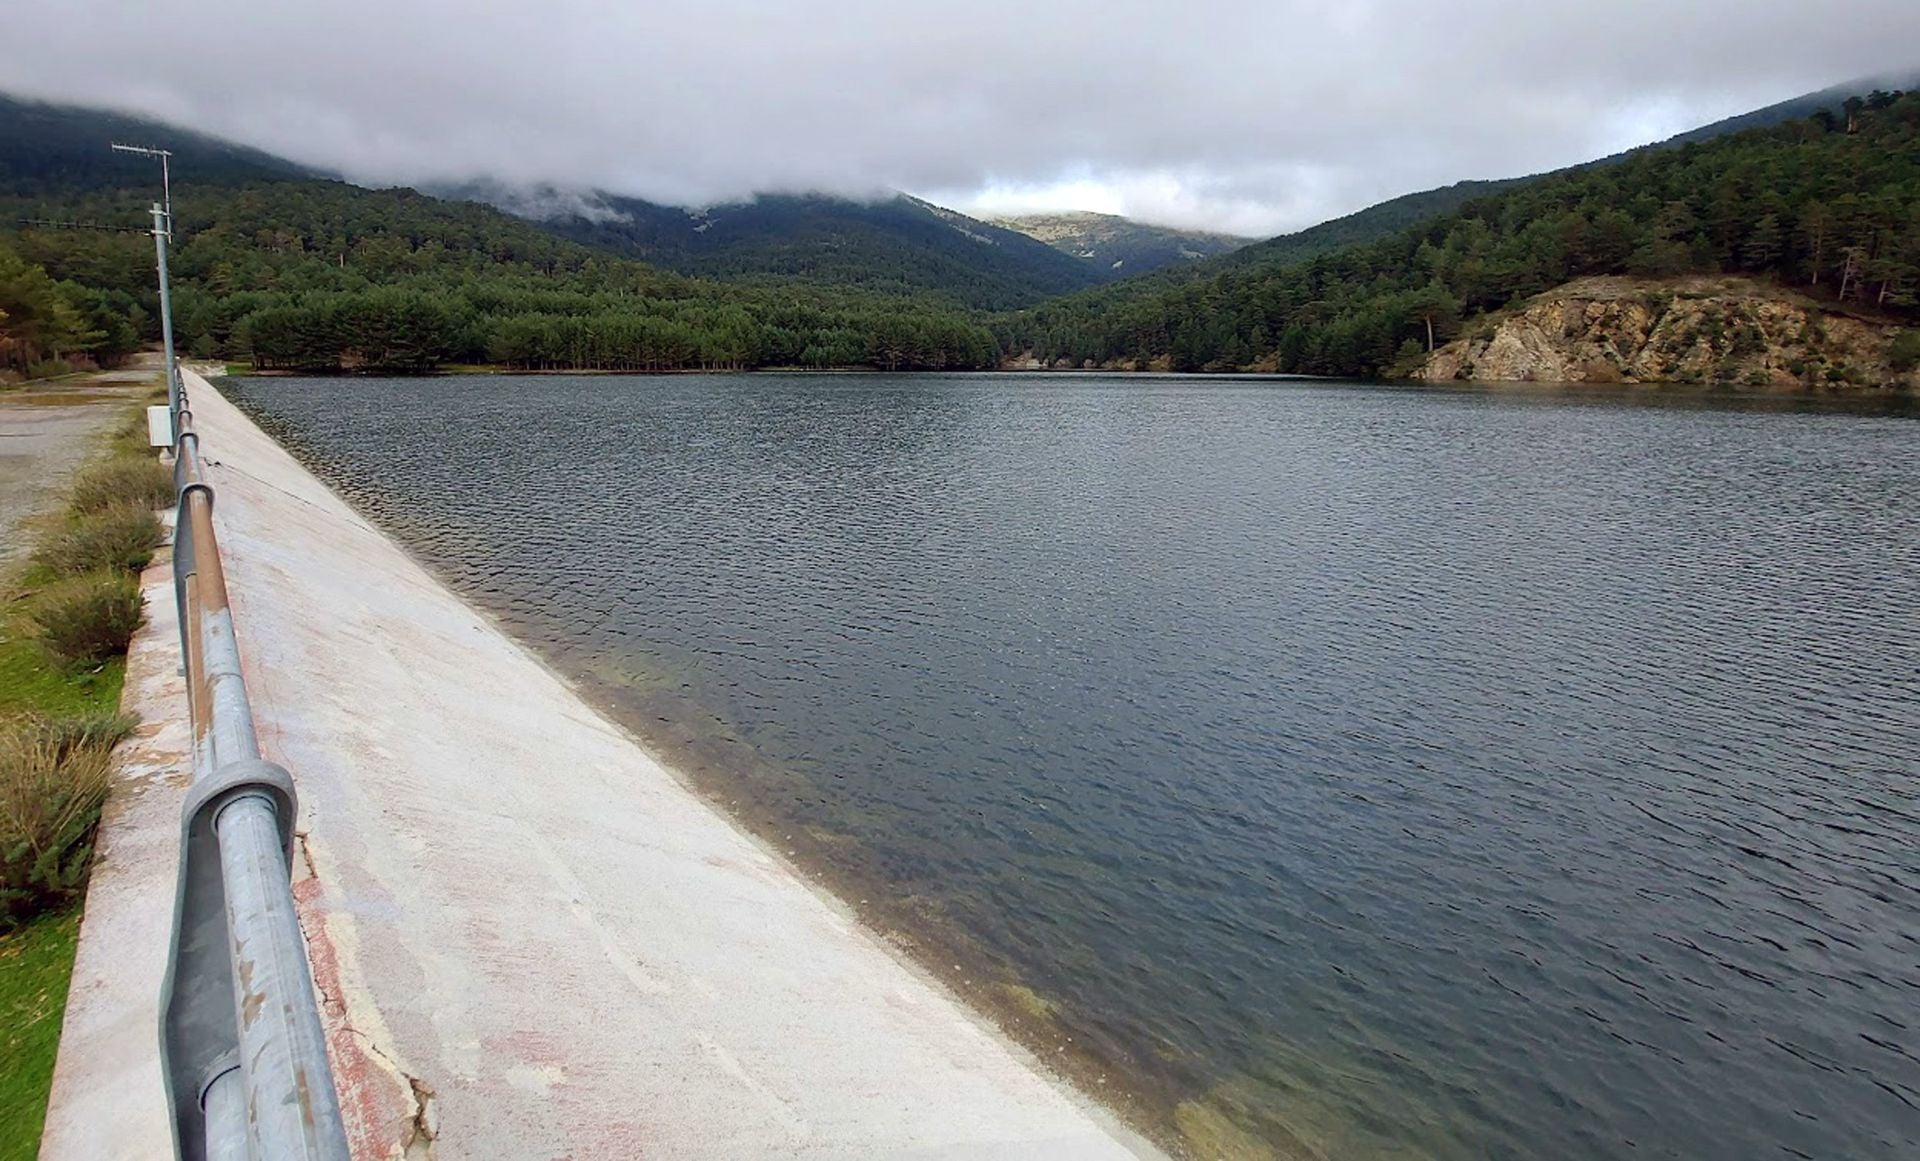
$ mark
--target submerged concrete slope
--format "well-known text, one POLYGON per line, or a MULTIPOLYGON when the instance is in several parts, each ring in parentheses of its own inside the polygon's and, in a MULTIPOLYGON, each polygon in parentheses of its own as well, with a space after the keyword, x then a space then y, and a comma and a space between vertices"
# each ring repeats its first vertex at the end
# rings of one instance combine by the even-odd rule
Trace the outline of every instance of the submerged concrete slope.
POLYGON ((359 1155, 515 1158, 1119 1158, 1153 1154, 1149 1146, 1057 1081, 708 804, 334 496, 201 380, 190 385, 218 493, 216 516, 264 750, 293 771, 301 789, 305 866, 298 884, 352 1133, 359 1155))

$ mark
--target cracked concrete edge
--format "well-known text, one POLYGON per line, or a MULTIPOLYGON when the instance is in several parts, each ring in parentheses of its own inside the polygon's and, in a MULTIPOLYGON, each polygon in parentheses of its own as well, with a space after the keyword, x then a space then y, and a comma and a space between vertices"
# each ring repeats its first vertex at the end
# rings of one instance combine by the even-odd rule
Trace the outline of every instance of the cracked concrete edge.
POLYGON ((308 833, 297 832, 293 889, 328 1041, 329 1056, 354 1161, 432 1161, 436 1128, 432 1086, 406 1068, 371 996, 351 982, 364 978, 359 966, 353 925, 327 907, 323 856, 318 855, 308 833))

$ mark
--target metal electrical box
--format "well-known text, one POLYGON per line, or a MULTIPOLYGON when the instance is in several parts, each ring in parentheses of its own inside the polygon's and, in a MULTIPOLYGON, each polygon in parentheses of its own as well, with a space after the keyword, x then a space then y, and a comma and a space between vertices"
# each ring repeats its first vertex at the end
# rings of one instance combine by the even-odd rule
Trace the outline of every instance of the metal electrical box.
POLYGON ((171 448, 174 442, 170 409, 165 405, 147 407, 146 412, 150 446, 157 448, 171 448))

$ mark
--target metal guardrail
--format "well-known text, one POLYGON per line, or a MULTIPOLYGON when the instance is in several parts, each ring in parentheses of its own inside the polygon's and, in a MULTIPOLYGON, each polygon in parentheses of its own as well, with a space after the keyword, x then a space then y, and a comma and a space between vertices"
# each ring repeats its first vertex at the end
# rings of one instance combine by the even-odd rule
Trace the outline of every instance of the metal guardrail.
POLYGON ((185 1161, 347 1161, 349 1153, 290 879, 296 798, 289 772, 261 758, 212 518, 214 497, 174 355, 166 280, 166 222, 157 204, 153 214, 162 290, 162 316, 178 506, 173 551, 175 588, 192 730, 194 779, 183 808, 182 846, 169 965, 162 996, 162 1059, 178 1156, 185 1161))

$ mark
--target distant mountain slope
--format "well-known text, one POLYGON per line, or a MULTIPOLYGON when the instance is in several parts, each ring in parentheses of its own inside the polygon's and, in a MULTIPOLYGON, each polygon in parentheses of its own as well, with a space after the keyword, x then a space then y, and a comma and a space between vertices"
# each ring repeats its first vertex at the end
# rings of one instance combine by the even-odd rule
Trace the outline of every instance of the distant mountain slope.
POLYGON ((866 203, 822 195, 764 195, 753 200, 690 210, 602 193, 575 194, 547 189, 527 191, 488 185, 471 185, 441 192, 491 204, 526 217, 571 240, 687 274, 733 280, 778 279, 899 294, 937 293, 978 309, 1002 309, 1026 306, 1103 281, 1103 272, 1026 235, 902 195, 866 203))
MULTIPOLYGON (((1452 212, 1474 200, 1549 175, 1541 174, 1507 179, 1471 181, 1401 196, 1317 226, 1241 248, 1214 267, 1299 263, 1353 245, 1374 241, 1429 219, 1452 212)), ((1849 97, 1863 97, 1874 90, 1920 90, 1920 69, 1910 74, 1888 78, 1866 78, 1808 94, 1694 129, 1661 142, 1653 143, 1555 173, 1615 163, 1646 150, 1701 143, 1753 129, 1766 128, 1806 118, 1823 109, 1838 111, 1849 97)))
MULTIPOLYGON (((64 358, 110 360, 158 332, 153 243, 142 231, 160 182, 152 162, 111 153, 106 145, 124 133, 176 153, 172 303, 177 345, 199 358, 251 358, 259 368, 424 371, 446 362, 495 362, 518 368, 624 370, 782 366, 953 369, 989 366, 999 361, 998 342, 974 312, 948 299, 877 294, 845 287, 701 281, 591 248, 487 205, 440 199, 408 189, 365 189, 179 129, 111 114, 7 100, 0 108, 0 345, 27 369, 64 358), (127 233, 32 226, 43 218, 123 226, 127 233)), ((1014 234, 1020 244, 1077 273, 1071 259, 1014 234)))
POLYGON ((109 111, 29 101, 0 95, 0 195, 35 197, 63 191, 150 185, 158 189, 158 167, 152 160, 111 151, 110 144, 156 145, 173 151, 173 171, 196 182, 212 184, 317 176, 314 171, 269 154, 141 117, 109 111))
POLYGON ((1848 98, 1863 98, 1875 91, 1920 91, 1920 67, 1886 77, 1862 78, 1797 97, 1679 134, 1662 144, 1670 147, 1701 142, 1753 129, 1765 128, 1810 117, 1821 110, 1839 112, 1848 98))
POLYGON ((1222 259, 1218 265, 1292 264, 1384 237, 1421 222, 1451 212, 1473 200, 1534 179, 1530 178, 1467 181, 1441 188, 1404 195, 1313 227, 1247 246, 1222 259))
POLYGON ((1475 201, 1553 177, 1564 176, 1689 144, 1702 144, 1742 132, 1776 126, 1804 118, 1823 108, 1838 111, 1848 98, 1897 88, 1920 90, 1919 69, 1907 86, 1895 79, 1865 79, 1808 94, 1691 130, 1676 137, 1554 172, 1518 178, 1472 181, 1404 195, 1304 230, 1255 243, 1215 258, 1161 270, 1073 296, 1074 312, 1141 315, 1176 293, 1196 294, 1222 276, 1267 277, 1315 259, 1389 238, 1410 228, 1455 212, 1475 201))
MULTIPOLYGON (((428 192, 446 199, 489 204, 571 241, 687 274, 735 280, 771 279, 851 288, 903 296, 934 293, 971 308, 1000 309, 1024 306, 1105 281, 1108 274, 1020 233, 899 195, 871 203, 820 196, 769 196, 692 213, 635 199, 478 183, 428 192)), ((173 150, 176 179, 205 186, 323 177, 296 163, 175 126, 122 113, 0 97, 0 196, 35 198, 120 188, 158 189, 152 162, 110 151, 109 143, 156 144, 173 150)))
POLYGON ((1253 239, 1222 234, 1151 225, 1116 215, 1088 212, 998 217, 989 221, 1024 234, 1099 268, 1105 277, 1122 278, 1229 253, 1251 243, 1253 239))
POLYGON ((1203 285, 1227 273, 1278 270, 1386 238, 1421 223, 1456 211, 1473 200, 1519 186, 1535 178, 1461 182, 1447 187, 1405 195, 1295 233, 1248 244, 1214 257, 1171 265, 1071 296, 1068 300, 1088 310, 1115 313, 1152 309, 1148 304, 1178 292, 1181 287, 1203 285))
MULTIPOLYGON (((1460 337, 1491 342, 1500 311, 1580 277, 1625 275, 1655 281, 1690 275, 1735 274, 1801 288, 1809 297, 1884 325, 1920 323, 1920 93, 1867 95, 1853 129, 1832 119, 1802 120, 1720 137, 1686 148, 1641 149, 1609 165, 1589 165, 1515 184, 1381 239, 1300 262, 1233 263, 1238 254, 1178 280, 1146 280, 1062 299, 1002 321, 1008 345, 1046 365, 1126 365, 1185 370, 1248 368, 1319 374, 1372 376, 1415 368, 1435 345, 1460 337)), ((1715 382, 1763 369, 1751 356, 1812 386, 1867 383, 1874 375, 1866 366, 1814 364, 1834 352, 1817 344, 1786 351, 1744 316, 1706 311, 1675 315, 1700 322, 1663 350, 1691 353, 1662 363, 1715 382)))

